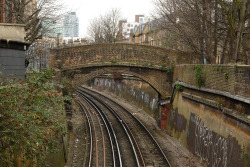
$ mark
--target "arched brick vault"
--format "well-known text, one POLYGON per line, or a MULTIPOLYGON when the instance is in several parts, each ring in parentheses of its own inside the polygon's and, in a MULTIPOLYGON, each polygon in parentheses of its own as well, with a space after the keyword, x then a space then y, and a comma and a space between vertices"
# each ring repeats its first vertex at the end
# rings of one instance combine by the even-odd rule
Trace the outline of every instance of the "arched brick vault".
POLYGON ((162 69, 172 67, 178 64, 197 64, 202 63, 202 57, 195 55, 157 47, 141 45, 123 44, 98 44, 96 45, 85 45, 81 46, 60 48, 51 50, 50 55, 50 66, 61 69, 63 73, 75 82, 80 84, 96 76, 107 73, 119 72, 133 75, 138 77, 150 84, 161 96, 163 98, 170 96, 171 88, 171 82, 172 78, 162 69))
POLYGON ((172 74, 170 73, 167 74, 165 71, 152 69, 148 68, 134 67, 129 67, 119 66, 121 67, 115 66, 116 67, 108 66, 104 67, 98 66, 100 67, 92 67, 81 69, 79 69, 72 71, 67 70, 63 72, 63 75, 69 78, 74 84, 77 87, 81 85, 91 79, 100 75, 105 74, 111 74, 115 72, 117 72, 123 74, 127 74, 135 76, 141 79, 146 82, 156 90, 159 94, 161 98, 162 99, 166 99, 170 97, 172 80, 172 74))

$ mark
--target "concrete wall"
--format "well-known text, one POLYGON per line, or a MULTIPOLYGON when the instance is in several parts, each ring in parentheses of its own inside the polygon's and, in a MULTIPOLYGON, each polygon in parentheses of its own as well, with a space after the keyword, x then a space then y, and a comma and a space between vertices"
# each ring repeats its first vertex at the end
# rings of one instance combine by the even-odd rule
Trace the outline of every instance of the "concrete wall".
POLYGON ((14 24, 0 23, 0 72, 3 73, 4 77, 10 78, 14 78, 18 80, 21 79, 23 80, 25 77, 26 68, 25 65, 25 50, 28 48, 29 44, 24 41, 24 37, 26 36, 25 27, 25 25, 19 24, 14 24))
POLYGON ((24 41, 24 37, 26 36, 25 27, 25 25, 21 24, 12 24, 4 23, 0 23, 0 39, 5 39, 17 41, 24 41))
POLYGON ((246 167, 250 166, 250 119, 249 115, 250 109, 250 105, 248 101, 250 88, 250 66, 203 66, 201 75, 204 85, 198 88, 196 81, 197 76, 196 74, 197 68, 191 65, 182 65, 176 67, 174 71, 174 81, 178 81, 183 84, 178 86, 174 94, 171 109, 168 113, 167 123, 165 128, 184 146, 191 152, 202 159, 210 167, 246 167), (228 77, 225 76, 227 72, 228 77), (211 90, 210 92, 206 90, 211 90))
POLYGON ((8 49, 4 48, 0 48, 0 72, 2 72, 5 77, 10 78, 16 78, 17 80, 22 79, 22 81, 25 77, 26 68, 25 65, 25 52, 22 50, 8 49))
POLYGON ((242 167, 246 167, 250 165, 250 130, 249 126, 233 118, 229 117, 218 110, 205 104, 200 103, 184 97, 183 94, 185 91, 177 93, 173 102, 172 108, 168 116, 168 120, 167 129, 173 136, 179 140, 181 144, 187 148, 195 155, 199 157, 208 164, 209 167, 235 167, 237 166, 242 167))

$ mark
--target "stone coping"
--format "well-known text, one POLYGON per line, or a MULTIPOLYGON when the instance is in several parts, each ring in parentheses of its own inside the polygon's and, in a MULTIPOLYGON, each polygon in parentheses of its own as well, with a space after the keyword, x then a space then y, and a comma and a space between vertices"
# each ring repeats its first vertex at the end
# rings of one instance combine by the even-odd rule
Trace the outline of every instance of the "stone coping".
POLYGON ((11 23, 0 23, 0 26, 16 26, 25 27, 26 25, 25 24, 21 24, 11 23))
POLYGON ((217 67, 250 67, 250 65, 242 64, 179 64, 177 65, 176 66, 176 67, 181 66, 185 66, 183 67, 188 66, 200 66, 198 65, 205 66, 209 66, 214 67, 212 66, 217 67))
POLYGON ((177 81, 175 82, 173 87, 175 88, 175 85, 180 85, 188 88, 197 90, 205 92, 212 93, 218 95, 219 95, 230 98, 236 100, 249 104, 250 104, 250 98, 238 95, 235 95, 230 92, 229 92, 218 90, 207 88, 197 88, 197 86, 191 85, 183 82, 177 81))

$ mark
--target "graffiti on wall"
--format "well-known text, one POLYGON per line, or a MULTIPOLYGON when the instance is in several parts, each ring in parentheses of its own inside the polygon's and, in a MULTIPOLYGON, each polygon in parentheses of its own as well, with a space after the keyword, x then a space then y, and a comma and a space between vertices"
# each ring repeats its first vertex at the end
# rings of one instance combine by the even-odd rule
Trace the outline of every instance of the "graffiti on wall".
POLYGON ((199 116, 192 113, 191 113, 188 131, 187 132, 187 140, 188 146, 190 151, 207 163, 209 167, 225 167, 244 166, 244 158, 241 157, 242 151, 240 146, 235 138, 231 136, 230 135, 226 138, 214 132, 209 128, 207 127, 199 116))
POLYGON ((133 99, 131 100, 132 102, 136 101, 136 102, 141 104, 144 109, 147 108, 148 108, 148 110, 156 115, 156 113, 158 110, 158 95, 156 94, 154 95, 147 92, 147 91, 140 88, 142 86, 142 82, 140 81, 128 81, 124 82, 121 80, 115 80, 108 78, 95 78, 94 81, 93 86, 99 90, 104 90, 106 89, 115 94, 121 96, 126 99, 133 99))
POLYGON ((213 134, 211 130, 205 126, 200 117, 196 116, 195 116, 194 120, 195 124, 195 155, 196 155, 208 163, 212 163, 211 166, 218 167, 227 167, 228 159, 227 160, 228 149, 231 149, 227 147, 228 144, 226 139, 218 135, 214 135, 215 139, 213 141, 213 134))
MULTIPOLYGON (((172 133, 176 134, 177 138, 181 137, 180 133, 188 138, 182 138, 183 142, 187 144, 187 149, 195 155, 200 158, 207 163, 208 167, 238 167, 248 166, 250 161, 249 162, 249 157, 244 151, 235 137, 231 137, 230 130, 228 130, 228 135, 229 136, 225 137, 215 132, 211 129, 205 124, 200 116, 193 113, 190 114, 189 124, 187 119, 183 115, 179 113, 178 108, 174 108, 176 109, 171 109, 168 120, 168 125, 171 129, 172 133)), ((220 126, 217 128, 226 128, 220 126)))
POLYGON ((185 130, 186 129, 187 119, 182 115, 178 113, 178 109, 172 109, 170 115, 169 123, 171 127, 171 129, 175 129, 175 131, 181 132, 185 130))

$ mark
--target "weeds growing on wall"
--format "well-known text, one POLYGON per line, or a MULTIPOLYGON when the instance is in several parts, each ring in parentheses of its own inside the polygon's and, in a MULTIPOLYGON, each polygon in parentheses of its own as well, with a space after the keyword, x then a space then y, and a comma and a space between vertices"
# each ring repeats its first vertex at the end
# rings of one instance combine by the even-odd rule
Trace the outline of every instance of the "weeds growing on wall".
POLYGON ((12 165, 16 167, 17 159, 24 163, 36 164, 41 166, 45 166, 45 158, 48 153, 52 153, 56 151, 57 143, 58 139, 55 139, 59 132, 65 131, 64 122, 64 102, 65 98, 57 89, 63 87, 54 80, 55 69, 48 69, 41 73, 33 73, 26 81, 15 83, 10 80, 0 80, 0 159, 1 165, 6 166, 12 165))
POLYGON ((229 75, 229 72, 225 72, 224 75, 225 79, 228 79, 229 75))
POLYGON ((202 68, 204 67, 200 66, 195 66, 195 71, 196 69, 195 75, 197 88, 198 87, 201 88, 199 87, 204 86, 204 83, 202 79, 202 68))
POLYGON ((162 58, 162 62, 165 63, 166 61, 166 56, 163 56, 162 58))
POLYGON ((218 66, 220 67, 217 67, 217 71, 223 72, 221 71, 223 71, 223 67, 222 66, 218 66))
POLYGON ((115 60, 111 60, 111 63, 117 63, 117 61, 115 60))
POLYGON ((174 66, 167 67, 166 64, 162 64, 160 68, 162 70, 166 71, 167 74, 173 72, 174 68, 174 66))
POLYGON ((166 64, 162 64, 160 68, 161 70, 165 70, 166 66, 166 64))
POLYGON ((171 66, 165 69, 167 74, 173 72, 173 71, 175 67, 173 66, 171 66))
POLYGON ((183 85, 176 84, 175 87, 177 92, 181 91, 183 89, 182 86, 183 85))

